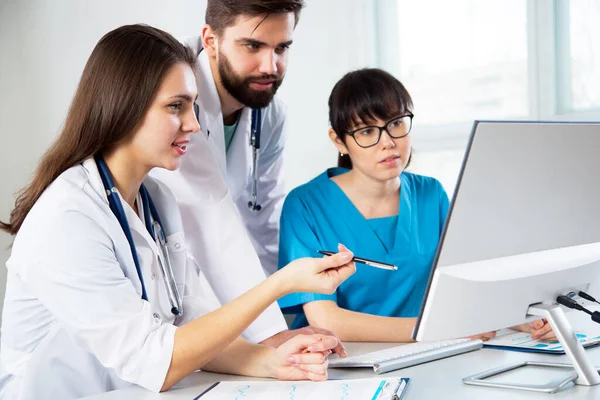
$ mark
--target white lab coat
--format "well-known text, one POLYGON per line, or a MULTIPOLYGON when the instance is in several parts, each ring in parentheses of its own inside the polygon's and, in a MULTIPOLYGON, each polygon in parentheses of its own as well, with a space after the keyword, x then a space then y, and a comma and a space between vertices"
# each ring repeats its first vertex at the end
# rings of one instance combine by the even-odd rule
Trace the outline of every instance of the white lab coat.
MULTIPOLYGON (((221 304, 227 303, 261 282, 266 276, 260 265, 271 265, 270 272, 277 270, 277 260, 280 211, 284 196, 281 175, 281 152, 283 145, 282 125, 283 113, 282 105, 275 101, 263 111, 260 166, 259 201, 263 208, 259 213, 248 210, 246 204, 250 199, 252 181, 250 164, 252 160, 251 149, 248 144, 252 110, 244 108, 226 160, 225 153, 223 119, 217 90, 211 73, 207 55, 205 51, 199 54, 196 70, 200 111, 199 116, 201 132, 193 136, 178 171, 155 169, 150 174, 169 187, 176 197, 180 206, 185 234, 193 257, 202 270, 221 304)), ((252 342, 259 342, 288 328, 277 305, 273 303, 242 335, 252 342)), ((198 37, 185 41, 197 51, 198 37)))
MULTIPOLYGON (((279 221, 285 194, 283 174, 283 152, 285 140, 285 120, 286 110, 282 101, 276 95, 269 105, 262 110, 261 146, 258 152, 258 202, 263 208, 259 211, 251 211, 247 204, 252 198, 253 179, 252 174, 252 151, 249 142, 251 127, 251 109, 247 107, 243 109, 229 149, 226 154, 222 111, 219 98, 210 67, 207 53, 203 50, 198 57, 196 76, 198 87, 199 122, 203 133, 208 136, 208 142, 227 181, 233 199, 241 215, 266 274, 269 275, 277 271, 278 263, 279 231, 279 221)), ((185 41, 197 52, 200 44, 200 38, 195 37, 185 41)))
POLYGON ((94 159, 90 159, 66 171, 49 186, 29 213, 16 237, 10 258, 7 263, 8 273, 3 313, 0 355, 0 398, 23 400, 47 398, 66 400, 125 387, 135 384, 157 392, 163 384, 171 359, 176 327, 218 307, 213 294, 200 287, 199 272, 187 252, 177 203, 168 189, 150 178, 144 181, 160 215, 166 233, 177 285, 183 297, 184 316, 176 321, 170 310, 170 306, 157 258, 157 247, 143 223, 126 203, 122 201, 136 246, 149 301, 141 300, 141 286, 128 242, 116 218, 111 211, 94 159))

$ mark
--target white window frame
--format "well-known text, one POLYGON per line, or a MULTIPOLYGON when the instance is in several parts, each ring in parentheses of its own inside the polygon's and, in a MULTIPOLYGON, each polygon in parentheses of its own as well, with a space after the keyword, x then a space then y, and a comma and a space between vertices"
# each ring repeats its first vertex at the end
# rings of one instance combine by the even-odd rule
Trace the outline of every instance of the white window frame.
MULTIPOLYGON (((526 0, 528 53, 529 115, 522 119, 545 121, 591 121, 600 119, 600 108, 574 112, 567 109, 570 103, 569 58, 561 55, 569 55, 569 0, 526 0)), ((377 66, 395 74, 400 72, 399 60, 403 53, 397 42, 398 33, 396 19, 399 4, 394 0, 377 0, 373 2, 377 43, 375 47, 375 58, 377 66)), ((420 142, 418 146, 421 152, 428 151, 461 149, 465 147, 472 125, 472 121, 467 123, 458 123, 445 126, 438 125, 419 128, 420 142)))

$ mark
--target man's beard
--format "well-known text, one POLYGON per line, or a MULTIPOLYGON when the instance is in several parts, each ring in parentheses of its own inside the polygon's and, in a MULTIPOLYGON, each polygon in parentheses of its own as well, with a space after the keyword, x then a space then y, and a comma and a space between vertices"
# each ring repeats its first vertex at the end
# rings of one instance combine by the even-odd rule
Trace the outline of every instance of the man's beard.
POLYGON ((260 76, 254 76, 242 78, 235 73, 229 60, 222 52, 219 59, 218 66, 221 81, 224 87, 229 93, 233 97, 239 102, 251 108, 264 108, 270 103, 284 78, 277 74, 264 74, 260 76), (274 80, 269 90, 260 91, 252 89, 250 85, 253 81, 266 80, 274 80))

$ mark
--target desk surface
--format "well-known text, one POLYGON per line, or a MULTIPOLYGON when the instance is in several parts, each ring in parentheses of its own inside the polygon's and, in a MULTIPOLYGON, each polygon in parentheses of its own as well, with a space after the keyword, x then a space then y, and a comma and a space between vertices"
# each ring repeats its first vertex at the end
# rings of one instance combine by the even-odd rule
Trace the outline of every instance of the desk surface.
MULTIPOLYGON (((545 394, 520 391, 468 386, 462 383, 462 378, 490 369, 504 365, 529 360, 568 363, 568 358, 563 356, 484 349, 477 351, 391 372, 383 375, 375 375, 371 369, 330 369, 329 374, 330 379, 344 379, 378 377, 409 377, 411 381, 404 399, 469 399, 504 400, 508 398, 512 400, 529 399, 600 399, 600 385, 595 387, 569 386, 557 394, 545 394)), ((139 387, 134 387, 85 398, 89 400, 126 400, 133 399, 148 400, 193 399, 216 381, 247 380, 263 380, 261 379, 204 372, 198 372, 183 380, 167 392, 159 394, 151 393, 139 387)), ((549 372, 531 367, 526 370, 521 370, 507 374, 505 381, 536 383, 545 383, 569 375, 564 372, 549 372)), ((349 354, 358 354, 393 346, 389 343, 346 343, 349 354)), ((600 347, 585 351, 596 366, 600 366, 600 347)), ((594 327, 590 321, 579 318, 568 318, 573 320, 573 325, 584 331, 586 327, 594 327)))

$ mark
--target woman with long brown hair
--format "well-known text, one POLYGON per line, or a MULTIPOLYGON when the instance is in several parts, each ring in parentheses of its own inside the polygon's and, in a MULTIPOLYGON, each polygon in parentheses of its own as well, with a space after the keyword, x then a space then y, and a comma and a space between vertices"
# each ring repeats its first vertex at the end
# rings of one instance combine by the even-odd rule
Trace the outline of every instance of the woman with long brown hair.
POLYGON ((351 253, 343 251, 331 258, 298 260, 233 301, 211 312, 198 290, 198 268, 187 255, 177 203, 166 187, 146 175, 154 167, 176 170, 186 152, 190 137, 200 129, 192 107, 197 94, 193 70, 194 54, 164 31, 142 25, 127 25, 111 31, 99 41, 88 60, 61 134, 43 158, 32 181, 21 193, 8 223, 0 223, 0 228, 15 236, 10 259, 3 313, 0 358, 0 397, 22 399, 53 397, 61 399, 76 398, 136 384, 155 391, 164 390, 199 368, 220 372, 287 379, 326 380, 326 357, 337 344, 337 338, 326 335, 298 335, 276 349, 247 342, 238 336, 270 304, 286 293, 301 291, 330 293, 354 271, 351 253))

